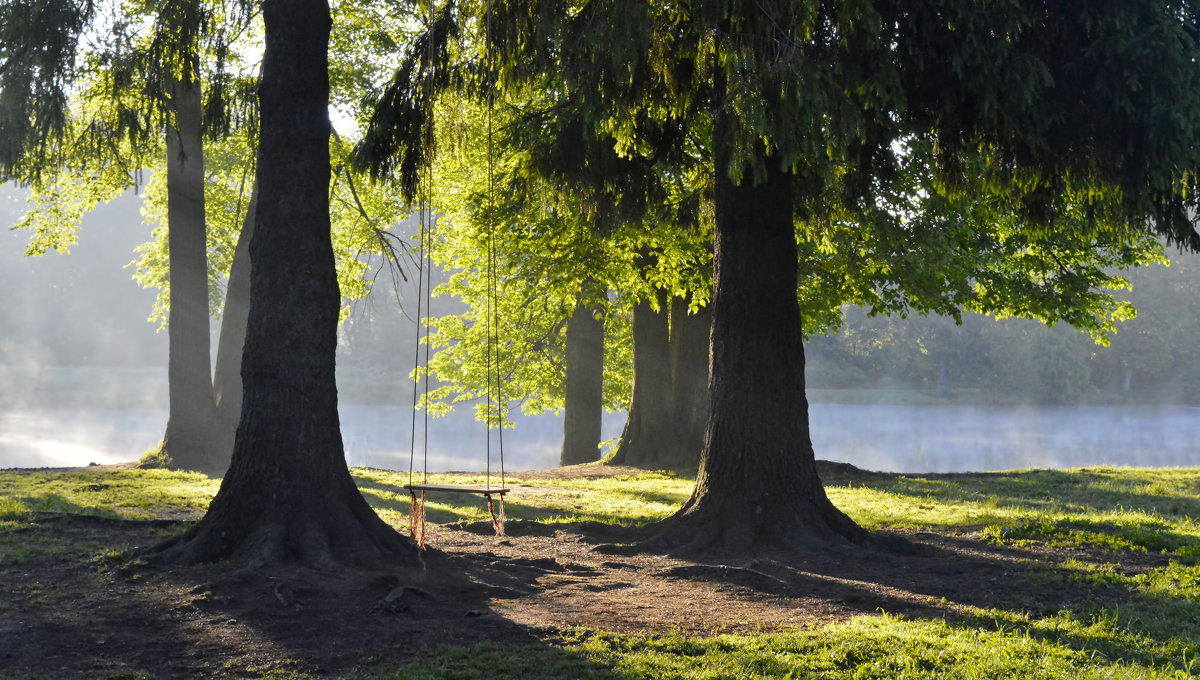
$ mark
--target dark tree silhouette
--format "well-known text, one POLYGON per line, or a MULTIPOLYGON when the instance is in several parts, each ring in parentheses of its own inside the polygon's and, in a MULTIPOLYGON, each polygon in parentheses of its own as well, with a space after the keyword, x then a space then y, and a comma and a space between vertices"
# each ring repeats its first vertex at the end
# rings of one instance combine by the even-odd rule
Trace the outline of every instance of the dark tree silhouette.
MULTIPOLYGON (((841 303, 870 301, 876 311, 959 313, 965 309, 1070 323, 1089 330, 1112 328, 1113 300, 1096 290, 1111 281, 1105 266, 1132 266, 1147 234, 1161 234, 1181 245, 1200 248, 1193 221, 1200 203, 1195 179, 1200 168, 1200 17, 1191 5, 1138 0, 1119 3, 1015 2, 1000 5, 927 0, 845 3, 820 0, 700 3, 681 13, 677 5, 619 1, 574 14, 530 10, 523 2, 488 5, 502 81, 517 91, 570 92, 573 99, 529 114, 540 130, 561 130, 560 144, 617 148, 712 198, 715 217, 715 262, 708 425, 696 491, 681 511, 658 527, 661 540, 702 549, 758 550, 807 546, 816 541, 867 541, 870 535, 830 505, 816 471, 808 430, 800 301, 827 320, 841 303), (811 268, 798 277, 799 235, 811 268)), ((422 106, 396 79, 368 137, 380 168, 397 155, 413 166, 421 143, 389 123, 422 106)), ((663 198, 610 172, 609 182, 586 184, 651 211, 663 198)), ((528 167, 552 177, 578 160, 542 143, 523 145, 528 167)))
POLYGON ((213 390, 216 412, 213 439, 221 470, 227 469, 233 447, 242 404, 242 388, 241 367, 250 301, 250 243, 253 237, 258 198, 257 186, 252 190, 242 228, 239 234, 226 288, 213 380, 213 390))
POLYGON ((269 563, 296 562, 324 568, 339 562, 359 565, 420 563, 415 545, 381 520, 358 492, 346 466, 339 427, 334 370, 339 299, 331 241, 327 195, 330 178, 327 50, 331 21, 326 0, 264 0, 266 43, 260 89, 261 127, 257 183, 260 197, 251 247, 251 301, 242 366, 244 395, 231 466, 205 517, 188 533, 158 549, 159 560, 211 561, 234 557, 269 563))
POLYGON ((202 147, 202 103, 199 81, 186 77, 176 84, 171 98, 175 124, 166 132, 167 168, 168 251, 170 262, 170 305, 168 321, 169 349, 168 372, 169 416, 161 450, 170 457, 171 467, 220 474, 228 462, 228 453, 220 453, 214 435, 216 412, 212 383, 210 348, 204 161, 202 147))
POLYGON ((567 324, 565 351, 564 391, 565 396, 564 436, 559 465, 569 465, 592 462, 599 459, 603 408, 604 330, 604 319, 600 311, 587 298, 588 288, 595 284, 586 284, 567 324))
POLYGON ((758 546, 784 545, 842 536, 859 542, 868 534, 830 503, 818 476, 810 437, 805 386, 801 319, 796 300, 797 258, 792 221, 792 176, 784 171, 777 158, 764 158, 766 181, 736 185, 729 177, 730 152, 724 151, 716 159, 716 226, 710 392, 706 437, 695 491, 686 505, 661 528, 697 547, 719 546, 736 552, 758 546))

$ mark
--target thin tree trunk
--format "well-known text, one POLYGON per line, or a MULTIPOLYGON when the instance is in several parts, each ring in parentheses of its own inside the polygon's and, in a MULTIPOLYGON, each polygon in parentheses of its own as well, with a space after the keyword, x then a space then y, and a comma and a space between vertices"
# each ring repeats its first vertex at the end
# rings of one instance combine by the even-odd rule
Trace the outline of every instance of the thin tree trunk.
POLYGON ((595 304, 588 300, 588 286, 586 283, 567 325, 566 336, 564 435, 559 465, 569 465, 592 462, 599 459, 603 407, 604 321, 595 304))
POLYGON ((689 298, 677 297, 672 299, 670 340, 672 404, 675 413, 673 418, 677 433, 676 441, 677 451, 672 457, 689 466, 698 466, 703 445, 708 403, 709 369, 709 347, 711 331, 711 315, 707 306, 691 312, 689 308, 689 298))
POLYGON ((252 190, 230 270, 221 322, 213 384, 216 412, 216 421, 214 437, 216 456, 214 460, 223 470, 227 468, 231 456, 242 403, 241 365, 250 303, 250 242, 253 236, 258 199, 257 184, 252 190))
POLYGON ((210 354, 207 255, 201 122, 201 94, 197 82, 179 82, 173 92, 176 127, 167 131, 168 254, 169 258, 170 302, 168 322, 169 362, 168 367, 169 415, 161 450, 170 458, 172 468, 219 472, 212 438, 215 419, 210 354))
POLYGON ((265 49, 260 87, 261 126, 257 186, 265 199, 259 202, 251 254, 251 301, 242 366, 244 396, 231 465, 205 517, 184 536, 159 548, 158 559, 202 562, 234 557, 267 563, 296 562, 325 569, 341 563, 365 566, 420 564, 416 545, 379 519, 358 491, 346 465, 339 427, 335 373, 336 336, 340 296, 335 271, 327 198, 330 179, 327 52, 331 21, 327 0, 264 0, 265 49))
POLYGON ((666 295, 660 290, 657 301, 659 308, 656 312, 649 301, 639 301, 633 308, 633 379, 631 400, 624 429, 616 452, 609 462, 615 465, 626 465, 645 468, 668 467, 676 462, 671 457, 675 435, 671 399, 669 324, 666 295))
POLYGON ((797 300, 797 258, 792 217, 791 175, 781 168, 778 159, 760 156, 766 179, 756 184, 750 171, 736 186, 730 178, 730 150, 725 144, 726 114, 718 114, 715 128, 715 249, 711 379, 706 439, 694 494, 679 512, 661 525, 659 538, 692 549, 741 551, 806 546, 814 541, 838 537, 863 542, 868 534, 829 502, 818 476, 809 431, 800 315, 797 300))

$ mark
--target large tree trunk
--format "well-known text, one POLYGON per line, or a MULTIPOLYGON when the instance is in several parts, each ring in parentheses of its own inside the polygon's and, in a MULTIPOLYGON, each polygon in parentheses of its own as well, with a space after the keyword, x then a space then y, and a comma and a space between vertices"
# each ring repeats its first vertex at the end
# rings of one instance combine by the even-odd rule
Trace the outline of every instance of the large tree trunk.
POLYGON ((565 400, 564 435, 559 465, 569 465, 592 462, 599 459, 603 405, 604 320, 594 305, 587 300, 588 288, 586 284, 567 325, 565 355, 565 400))
POLYGON ((774 158, 759 158, 765 168, 765 179, 757 184, 749 171, 736 186, 729 177, 730 156, 719 115, 716 134, 715 247, 710 396, 706 439, 694 494, 678 513, 664 521, 659 537, 691 549, 744 551, 805 546, 817 539, 846 538, 855 541, 865 540, 868 534, 829 502, 818 476, 809 432, 800 316, 797 301, 797 256, 792 215, 791 177, 774 158))
POLYGON ((676 444, 678 451, 672 458, 687 461, 693 467, 699 464, 704 439, 708 401, 709 373, 709 350, 712 320, 709 307, 700 308, 694 313, 689 310, 690 298, 677 297, 672 299, 670 341, 672 403, 675 414, 674 420, 677 433, 676 444))
POLYGON ((159 551, 160 560, 211 561, 232 557, 265 563, 296 562, 323 568, 339 563, 370 566, 420 563, 416 546, 379 519, 358 491, 346 466, 339 426, 334 369, 339 298, 331 240, 327 198, 330 179, 327 48, 331 22, 327 0, 264 0, 265 50, 260 86, 261 126, 257 185, 261 194, 251 248, 251 303, 242 368, 244 398, 231 465, 205 517, 188 533, 159 551))
POLYGON ((250 303, 250 242, 253 236, 258 197, 257 184, 252 191, 230 270, 221 322, 213 384, 216 412, 214 437, 216 461, 223 470, 228 468, 241 411, 242 395, 241 365, 250 303))
POLYGON ((616 452, 609 462, 615 465, 626 465, 644 468, 671 468, 681 463, 673 457, 677 451, 674 415, 671 400, 671 390, 668 304, 665 292, 659 291, 656 312, 649 301, 639 301, 633 308, 633 379, 631 400, 624 429, 616 452))
POLYGON ((169 362, 168 367, 169 415, 161 450, 170 458, 172 468, 219 473, 223 467, 217 457, 212 435, 215 418, 210 355, 207 255, 201 122, 201 100, 199 83, 192 81, 180 81, 173 90, 176 127, 167 131, 168 253, 169 257, 170 305, 168 322, 169 362))

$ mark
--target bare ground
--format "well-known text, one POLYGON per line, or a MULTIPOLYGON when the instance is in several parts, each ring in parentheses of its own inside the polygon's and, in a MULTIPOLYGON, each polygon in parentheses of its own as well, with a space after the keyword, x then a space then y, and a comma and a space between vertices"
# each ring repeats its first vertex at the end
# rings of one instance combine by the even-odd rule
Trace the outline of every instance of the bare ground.
MULTIPOLYGON (((504 646, 548 644, 554 630, 577 626, 617 632, 662 633, 674 630, 700 635, 794 629, 882 611, 920 616, 966 617, 968 607, 999 607, 1047 613, 1097 594, 1066 579, 1054 566, 1068 555, 997 547, 972 534, 903 533, 918 549, 903 554, 843 545, 797 554, 761 554, 755 560, 701 559, 632 550, 633 531, 601 525, 553 525, 509 521, 507 538, 495 538, 488 523, 430 526, 424 572, 315 572, 304 570, 240 570, 230 565, 152 568, 104 554, 110 550, 133 552, 183 528, 181 524, 46 515, 25 532, 31 541, 52 537, 80 548, 65 553, 34 556, 0 567, 0 677, 175 678, 233 676, 281 668, 328 677, 404 661, 443 645, 470 645, 485 641, 504 646)), ((852 468, 824 466, 822 477, 836 483, 875 476, 852 468)), ((1157 566, 1150 555, 1144 564, 1124 563, 1132 571, 1157 566)), ((586 474, 615 474, 627 471, 607 469, 586 474)), ((546 471, 542 478, 573 473, 546 471)))

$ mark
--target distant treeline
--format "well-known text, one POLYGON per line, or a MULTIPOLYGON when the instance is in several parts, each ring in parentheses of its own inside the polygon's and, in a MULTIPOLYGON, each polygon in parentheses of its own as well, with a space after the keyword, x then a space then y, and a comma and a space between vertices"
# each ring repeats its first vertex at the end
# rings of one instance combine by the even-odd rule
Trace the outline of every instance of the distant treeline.
POLYGON ((918 398, 991 403, 1027 402, 1046 403, 1200 403, 1200 365, 1195 360, 1200 331, 1200 257, 1171 253, 1171 267, 1151 267, 1126 274, 1134 288, 1123 296, 1137 307, 1138 318, 1123 324, 1106 348, 1064 323, 1051 328, 1036 322, 1018 319, 997 320, 979 315, 965 314, 960 325, 945 317, 869 317, 861 308, 847 308, 845 324, 838 334, 811 338, 807 346, 807 372, 809 387, 818 389, 919 391, 918 398))

